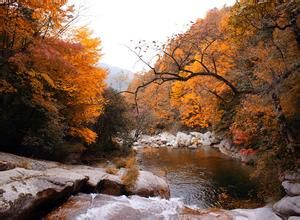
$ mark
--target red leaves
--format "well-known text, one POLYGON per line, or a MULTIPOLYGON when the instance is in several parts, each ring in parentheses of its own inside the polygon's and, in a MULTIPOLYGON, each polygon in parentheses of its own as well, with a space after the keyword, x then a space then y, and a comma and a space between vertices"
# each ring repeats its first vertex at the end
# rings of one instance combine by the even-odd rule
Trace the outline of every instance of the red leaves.
POLYGON ((233 143, 237 145, 241 145, 249 143, 251 137, 250 136, 248 133, 239 129, 231 129, 231 130, 233 137, 233 143))
POLYGON ((254 155, 258 152, 257 151, 251 148, 247 149, 244 148, 242 149, 238 152, 242 155, 248 156, 250 155, 254 155))

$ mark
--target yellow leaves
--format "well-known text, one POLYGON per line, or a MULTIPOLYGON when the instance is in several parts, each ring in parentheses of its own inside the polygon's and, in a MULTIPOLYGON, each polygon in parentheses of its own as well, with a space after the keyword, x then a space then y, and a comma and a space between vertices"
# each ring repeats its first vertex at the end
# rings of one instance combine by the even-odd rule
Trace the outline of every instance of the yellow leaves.
POLYGON ((220 100, 210 94, 206 89, 204 85, 211 84, 210 86, 215 86, 214 81, 210 81, 210 78, 202 77, 196 77, 186 82, 176 82, 172 84, 171 102, 172 106, 179 109, 181 119, 184 124, 189 127, 206 127, 212 124, 218 123, 221 119, 223 112, 218 107, 220 100))
POLYGON ((195 94, 191 93, 184 96, 183 95, 182 102, 181 118, 183 122, 183 123, 189 127, 195 128, 196 127, 206 127, 208 126, 207 119, 205 115, 201 106, 201 98, 195 94))
POLYGON ((47 82, 47 84, 53 88, 57 87, 56 86, 54 80, 53 81, 49 75, 45 73, 42 73, 40 74, 43 79, 47 82))
POLYGON ((81 45, 86 49, 77 55, 78 56, 80 56, 76 58, 87 62, 92 65, 96 65, 101 56, 99 48, 101 42, 99 38, 93 38, 92 36, 92 32, 85 27, 81 27, 81 28, 75 30, 73 40, 76 42, 81 44, 81 45))
POLYGON ((78 137, 84 141, 85 143, 90 144, 94 143, 96 141, 97 135, 95 132, 87 128, 70 127, 69 134, 74 137, 78 137))

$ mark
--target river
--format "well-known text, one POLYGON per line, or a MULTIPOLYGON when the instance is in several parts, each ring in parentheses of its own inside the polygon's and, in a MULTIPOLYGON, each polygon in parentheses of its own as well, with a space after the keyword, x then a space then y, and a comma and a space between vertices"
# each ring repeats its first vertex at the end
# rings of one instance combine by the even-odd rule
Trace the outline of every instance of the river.
POLYGON ((218 150, 210 148, 194 149, 180 149, 158 148, 146 148, 138 150, 137 157, 141 169, 150 171, 158 175, 165 176, 169 184, 172 198, 182 198, 184 203, 190 205, 194 205, 200 208, 219 207, 226 208, 230 208, 238 206, 245 208, 258 206, 258 201, 256 196, 257 192, 257 184, 250 179, 250 174, 253 168, 238 161, 221 154, 218 150))
MULTIPOLYGON (((63 205, 52 213, 46 217, 47 220, 62 219, 93 220, 104 219, 152 220, 157 219, 161 220, 186 219, 185 215, 201 215, 205 219, 231 219, 235 216, 240 215, 242 217, 236 219, 245 219, 245 214, 242 210, 238 215, 237 211, 231 212, 218 209, 212 209, 208 212, 200 212, 199 209, 188 209, 186 205, 204 209, 213 207, 226 209, 245 208, 252 208, 260 206, 257 201, 256 195, 257 191, 257 184, 250 179, 250 175, 252 168, 238 161, 221 154, 218 150, 212 148, 188 149, 152 148, 139 148, 136 156, 141 169, 150 171, 160 176, 164 176, 167 180, 169 184, 171 195, 170 200, 162 199, 157 197, 153 198, 146 198, 134 195, 128 197, 124 196, 113 196, 102 194, 80 194, 72 197, 63 205)), ((274 216, 271 210, 267 210, 268 216, 274 216)), ((249 215, 256 216, 252 213, 246 210, 249 215)), ((263 219, 275 219, 267 217, 263 219)), ((254 217, 249 219, 258 219, 254 217)))

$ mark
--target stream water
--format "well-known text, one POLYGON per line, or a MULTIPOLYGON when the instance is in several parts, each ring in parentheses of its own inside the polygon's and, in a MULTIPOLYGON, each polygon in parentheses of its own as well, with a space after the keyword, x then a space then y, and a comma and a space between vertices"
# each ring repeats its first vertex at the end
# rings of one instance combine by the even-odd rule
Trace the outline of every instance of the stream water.
POLYGON ((235 160, 224 155, 215 149, 208 148, 206 149, 197 149, 193 150, 189 149, 148 148, 138 150, 137 156, 140 166, 143 170, 147 170, 161 176, 165 176, 169 184, 172 198, 182 198, 184 203, 190 205, 195 205, 201 208, 216 207, 231 208, 229 203, 235 202, 235 207, 238 200, 242 206, 246 207, 245 202, 249 207, 257 202, 256 196, 257 186, 250 178, 251 167, 243 164, 239 161, 235 160))
MULTIPOLYGON (((220 207, 228 209, 239 208, 245 207, 244 203, 250 203, 250 207, 254 207, 255 202, 256 184, 250 180, 249 176, 251 171, 251 167, 245 165, 222 154, 214 149, 179 149, 157 148, 138 149, 137 158, 141 169, 150 171, 160 176, 164 176, 167 180, 170 186, 171 196, 170 200, 162 199, 158 197, 152 198, 146 198, 138 196, 113 196, 102 194, 81 194, 71 197, 67 202, 48 217, 47 220, 60 219, 93 220, 103 219, 112 220, 126 219, 131 220, 166 220, 189 219, 181 216, 185 209, 186 205, 195 206, 199 208, 220 207), (239 203, 232 203, 239 200, 239 203)), ((232 219, 226 215, 222 215, 219 219, 232 219)), ((208 213, 206 219, 215 219, 208 213)), ((234 219, 245 219, 242 213, 243 217, 234 219)), ((217 216, 213 212, 213 216, 217 216)))

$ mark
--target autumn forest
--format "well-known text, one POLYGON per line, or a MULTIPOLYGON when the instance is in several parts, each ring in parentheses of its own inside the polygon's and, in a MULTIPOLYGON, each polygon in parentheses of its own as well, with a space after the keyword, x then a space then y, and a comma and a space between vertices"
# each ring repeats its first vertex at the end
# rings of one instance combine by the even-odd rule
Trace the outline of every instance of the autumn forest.
POLYGON ((235 150, 243 156, 255 155, 255 159, 248 162, 253 169, 251 178, 258 180, 260 185, 259 200, 266 200, 270 197, 279 198, 284 194, 279 177, 287 170, 292 171, 299 169, 300 117, 299 104, 300 84, 300 4, 298 0, 284 1, 271 0, 267 1, 237 1, 234 5, 208 11, 205 17, 194 21, 186 32, 172 35, 165 43, 138 41, 133 47, 128 47, 128 53, 136 55, 136 60, 146 66, 146 71, 135 73, 127 89, 119 91, 110 87, 106 81, 110 71, 99 64, 103 55, 101 49, 101 36, 96 37, 88 26, 79 27, 73 24, 80 15, 70 3, 63 1, 18 0, 0 2, 0 151, 35 158, 78 164, 88 164, 102 157, 109 161, 111 157, 125 158, 134 155, 133 145, 143 135, 151 136, 163 132, 174 134, 178 132, 212 132, 217 136, 229 141, 235 150), (153 59, 149 60, 147 55, 149 50, 156 51, 153 59))

